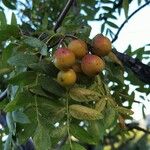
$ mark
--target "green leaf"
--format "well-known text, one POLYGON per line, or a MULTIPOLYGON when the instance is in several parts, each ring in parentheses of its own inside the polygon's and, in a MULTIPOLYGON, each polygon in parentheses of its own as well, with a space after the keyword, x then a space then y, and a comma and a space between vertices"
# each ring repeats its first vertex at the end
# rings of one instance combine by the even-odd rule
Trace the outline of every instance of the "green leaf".
POLYGON ((71 144, 72 145, 72 147, 70 147, 70 144, 69 144, 65 144, 62 148, 62 150, 71 150, 69 149, 76 150, 86 150, 84 147, 79 144, 74 142, 74 143, 71 144))
POLYGON ((3 49, 2 54, 2 66, 4 67, 8 67, 9 66, 7 62, 8 59, 12 56, 14 47, 17 45, 10 43, 7 47, 3 49))
POLYGON ((30 68, 37 72, 43 73, 48 75, 52 77, 56 77, 56 75, 59 71, 54 65, 52 62, 46 62, 42 61, 37 63, 31 64, 29 66, 30 68))
POLYGON ((65 111, 65 107, 61 106, 61 107, 56 105, 52 105, 51 103, 49 104, 38 104, 38 108, 39 112, 41 115, 42 116, 39 116, 41 122, 46 123, 46 122, 49 123, 56 123, 63 119, 65 115, 66 109, 65 111))
POLYGON ((18 38, 20 37, 20 31, 18 27, 14 25, 5 25, 1 30, 0 28, 0 33, 1 37, 0 35, 0 41, 4 41, 10 39, 11 37, 18 38))
POLYGON ((127 19, 128 17, 129 5, 129 1, 127 0, 123 0, 122 6, 124 10, 125 16, 127 19))
POLYGON ((7 25, 7 22, 5 14, 3 11, 0 11, 0 28, 1 28, 6 25, 7 25))
POLYGON ((89 122, 88 131, 91 136, 92 134, 92 136, 95 140, 96 142, 97 140, 97 144, 100 140, 101 136, 101 129, 100 122, 98 121, 91 121, 89 122))
POLYGON ((45 56, 47 55, 47 49, 48 51, 47 46, 45 43, 38 39, 33 37, 26 37, 23 41, 24 43, 32 47, 37 48, 38 48, 41 54, 45 56))
POLYGON ((23 112, 19 111, 13 111, 12 114, 13 119, 15 122, 24 123, 22 124, 30 123, 29 119, 23 112))
POLYGON ((15 124, 13 120, 12 114, 13 113, 9 112, 6 114, 6 118, 7 126, 8 126, 9 130, 11 133, 15 133, 15 124))
POLYGON ((9 0, 2 0, 3 4, 7 7, 14 10, 15 8, 16 10, 16 2, 17 1, 13 2, 9 0))
POLYGON ((52 130, 50 136, 54 138, 59 138, 59 139, 65 136, 66 134, 67 136, 67 126, 65 125, 61 126, 60 126, 52 130))
POLYGON ((140 5, 142 1, 143 0, 138 0, 138 5, 140 5))
POLYGON ((77 143, 72 143, 72 150, 86 150, 84 147, 77 143))
POLYGON ((70 131, 72 135, 80 141, 83 142, 90 144, 91 144, 95 145, 96 143, 96 141, 92 138, 91 134, 86 131, 86 130, 81 127, 80 126, 71 124, 70 127, 70 131))
POLYGON ((8 100, 6 99, 0 102, 0 110, 3 110, 4 109, 8 102, 8 100))
MULTIPOLYGON (((36 123, 32 121, 30 122, 32 123, 26 124, 21 124, 19 123, 17 124, 16 135, 18 138, 19 143, 24 144, 26 142, 27 142, 28 139, 33 136, 37 126, 37 121, 36 123)), ((32 110, 32 115, 34 115, 33 112, 32 110)), ((34 114, 36 115, 36 113, 34 114)), ((36 118, 36 116, 34 117, 36 118)))
POLYGON ((36 56, 28 54, 20 53, 19 54, 15 54, 17 55, 11 57, 8 59, 8 63, 13 66, 27 67, 29 65, 33 63, 34 63, 38 62, 38 58, 36 56))
POLYGON ((101 33, 104 33, 105 27, 105 23, 103 23, 101 27, 101 33))
POLYGON ((36 150, 49 150, 51 146, 51 140, 49 135, 49 131, 48 128, 43 128, 45 127, 40 124, 39 123, 35 133, 33 140, 33 141, 35 145, 36 150))
POLYGON ((18 136, 19 143, 24 144, 31 136, 32 138, 34 134, 37 127, 37 116, 36 111, 33 107, 30 109, 25 109, 24 113, 27 115, 30 121, 30 123, 26 124, 17 123, 16 134, 17 138, 18 136))
POLYGON ((8 82, 11 84, 16 85, 17 85, 21 86, 19 85, 23 86, 31 84, 35 82, 37 75, 35 72, 31 71, 26 71, 28 72, 24 72, 20 73, 17 75, 11 78, 10 78, 8 82))
POLYGON ((118 28, 118 26, 112 22, 109 21, 105 22, 109 25, 114 28, 118 28))
POLYGON ((113 124, 116 118, 116 112, 113 108, 109 107, 106 109, 105 108, 104 116, 104 120, 103 120, 105 124, 105 127, 108 128, 113 124))
POLYGON ((38 86, 34 86, 29 89, 31 93, 32 93, 36 95, 48 98, 50 98, 50 95, 46 94, 46 92, 42 89, 40 85, 36 85, 38 86))
POLYGON ((10 133, 7 138, 4 145, 4 150, 10 150, 12 147, 11 143, 12 141, 12 134, 10 133))
POLYGON ((142 114, 144 119, 146 119, 145 109, 146 109, 145 105, 143 103, 142 108, 142 114))
POLYGON ((145 48, 146 47, 141 47, 136 50, 132 52, 132 56, 135 55, 137 56, 135 57, 141 60, 143 59, 143 55, 145 51, 144 52, 145 48))
POLYGON ((45 12, 44 17, 42 20, 42 28, 43 30, 47 29, 48 23, 48 16, 47 12, 45 12))
POLYGON ((17 25, 17 21, 16 17, 14 13, 12 13, 11 20, 11 25, 15 25, 16 26, 17 25))
POLYGON ((107 6, 103 6, 102 8, 107 11, 109 11, 113 8, 107 6))
POLYGON ((22 92, 19 92, 12 101, 11 101, 6 105, 5 110, 6 112, 10 112, 18 108, 32 104, 34 101, 34 97, 30 92, 26 91, 22 92))
POLYGON ((41 85, 44 90, 49 92, 57 96, 60 96, 61 97, 65 95, 65 91, 66 91, 63 87, 58 84, 57 81, 56 81, 53 79, 49 77, 42 77, 40 80, 41 85))

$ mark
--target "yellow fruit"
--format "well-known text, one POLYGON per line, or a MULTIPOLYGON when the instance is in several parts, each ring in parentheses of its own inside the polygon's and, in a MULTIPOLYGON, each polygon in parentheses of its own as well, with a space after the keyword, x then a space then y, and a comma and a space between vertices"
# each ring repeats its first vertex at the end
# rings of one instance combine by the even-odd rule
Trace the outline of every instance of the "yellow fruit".
POLYGON ((88 54, 84 56, 82 60, 81 65, 82 70, 86 75, 90 76, 94 76, 98 74, 99 74, 99 72, 103 70, 105 66, 105 64, 103 60, 99 57, 95 55, 89 54, 88 54))
POLYGON ((74 40, 69 43, 68 48, 68 49, 74 53, 76 57, 76 58, 80 59, 85 56, 88 52, 87 44, 83 41, 79 39, 78 40, 74 40))
POLYGON ((76 74, 73 69, 69 69, 68 71, 60 71, 57 76, 57 80, 60 85, 65 86, 70 86, 75 84, 76 80, 77 79, 76 74))
POLYGON ((103 56, 102 57, 107 55, 111 52, 112 48, 112 45, 110 40, 106 37, 101 34, 99 34, 95 36, 92 41, 92 45, 94 49, 93 48, 93 53, 99 56, 103 56))
POLYGON ((66 48, 60 48, 56 50, 53 56, 54 58, 54 64, 58 69, 63 70, 67 70, 73 66, 75 62, 75 57, 74 53, 70 51, 66 48))

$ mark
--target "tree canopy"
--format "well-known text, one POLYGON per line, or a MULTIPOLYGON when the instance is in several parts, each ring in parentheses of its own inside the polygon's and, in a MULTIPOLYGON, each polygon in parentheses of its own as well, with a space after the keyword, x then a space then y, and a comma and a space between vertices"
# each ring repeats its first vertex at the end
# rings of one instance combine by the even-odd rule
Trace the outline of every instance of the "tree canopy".
POLYGON ((8 150, 13 149, 21 150, 23 149, 28 150, 32 149, 41 150, 48 150, 52 149, 59 150, 99 150, 107 148, 114 150, 119 150, 130 149, 128 150, 140 149, 149 150, 148 139, 149 130, 140 127, 138 122, 134 122, 132 106, 136 103, 140 103, 142 106, 143 117, 145 117, 145 105, 141 101, 135 100, 135 94, 138 90, 140 98, 146 101, 142 94, 149 96, 150 88, 150 71, 149 60, 150 51, 146 50, 150 43, 141 47, 136 50, 132 50, 132 45, 129 44, 128 48, 123 53, 116 49, 113 44, 119 37, 121 31, 132 17, 145 7, 150 5, 150 0, 137 0, 138 6, 136 10, 129 14, 129 10, 131 3, 135 0, 43 0, 39 0, 35 1, 31 0, 2 0, 0 3, 0 113, 0 122, 1 126, 0 143, 0 149, 8 150), (68 70, 59 69, 61 64, 56 64, 57 55, 56 53, 58 49, 63 49, 68 48, 69 43, 74 40, 79 40, 85 43, 88 55, 94 55, 96 62, 100 59, 105 67, 93 75, 86 74, 95 68, 84 68, 89 64, 82 65, 83 59, 74 59, 78 65, 76 70, 72 65, 69 69, 74 71, 77 78, 75 85, 64 87, 58 80, 58 75, 61 71, 61 82, 69 84, 70 76, 67 76, 67 81, 62 80, 62 77, 68 70), (100 22, 101 30, 95 37, 108 37, 112 45, 111 52, 104 56, 99 56, 95 51, 94 39, 89 38, 92 28, 89 24, 89 21, 95 21, 100 22), (123 12, 125 16, 125 19, 120 26, 116 21, 122 17, 123 12), (7 19, 7 10, 11 10, 12 12, 10 23, 7 19), (130 91, 130 85, 134 86, 135 90, 130 91), (146 60, 147 64, 141 61, 146 60))

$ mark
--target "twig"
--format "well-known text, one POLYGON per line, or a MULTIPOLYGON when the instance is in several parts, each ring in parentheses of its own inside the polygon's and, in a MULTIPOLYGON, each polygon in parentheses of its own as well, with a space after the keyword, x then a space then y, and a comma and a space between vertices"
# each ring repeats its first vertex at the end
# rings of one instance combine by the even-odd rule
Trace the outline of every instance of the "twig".
POLYGON ((0 101, 1 101, 7 97, 7 89, 5 89, 0 95, 0 101))
POLYGON ((54 27, 54 31, 56 32, 56 31, 60 26, 65 17, 72 5, 74 1, 75 0, 68 0, 68 1, 66 5, 59 16, 54 27))
POLYGON ((150 3, 150 1, 147 2, 136 10, 125 20, 119 28, 116 34, 115 33, 115 37, 112 39, 112 43, 116 41, 120 32, 124 26, 129 20, 129 18, 130 20, 132 16, 133 16, 139 11, 143 8, 150 3))

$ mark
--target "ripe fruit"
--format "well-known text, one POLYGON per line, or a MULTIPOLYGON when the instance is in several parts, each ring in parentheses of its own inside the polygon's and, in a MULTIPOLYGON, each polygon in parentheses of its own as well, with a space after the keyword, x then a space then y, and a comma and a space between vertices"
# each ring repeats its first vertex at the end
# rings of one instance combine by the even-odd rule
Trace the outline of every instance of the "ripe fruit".
POLYGON ((71 85, 75 84, 77 76, 76 78, 76 74, 73 69, 69 69, 68 71, 60 71, 57 76, 57 80, 60 85, 65 86, 71 86, 71 85))
POLYGON ((54 54, 54 64, 58 69, 62 70, 66 70, 70 68, 74 65, 75 61, 75 54, 74 56, 73 52, 70 51, 66 48, 60 48, 56 50, 54 54))
POLYGON ((98 73, 104 69, 105 65, 104 61, 99 57, 96 55, 88 54, 84 56, 82 60, 81 65, 82 70, 86 75, 90 76, 94 76, 98 74, 98 73))
POLYGON ((78 40, 74 40, 69 43, 68 48, 68 49, 74 53, 76 57, 76 58, 80 59, 88 53, 88 51, 87 44, 83 41, 79 39, 78 40))
POLYGON ((93 48, 94 46, 93 53, 99 56, 104 56, 108 55, 112 48, 112 45, 110 40, 106 37, 101 34, 96 35, 93 39, 92 44, 93 48))

